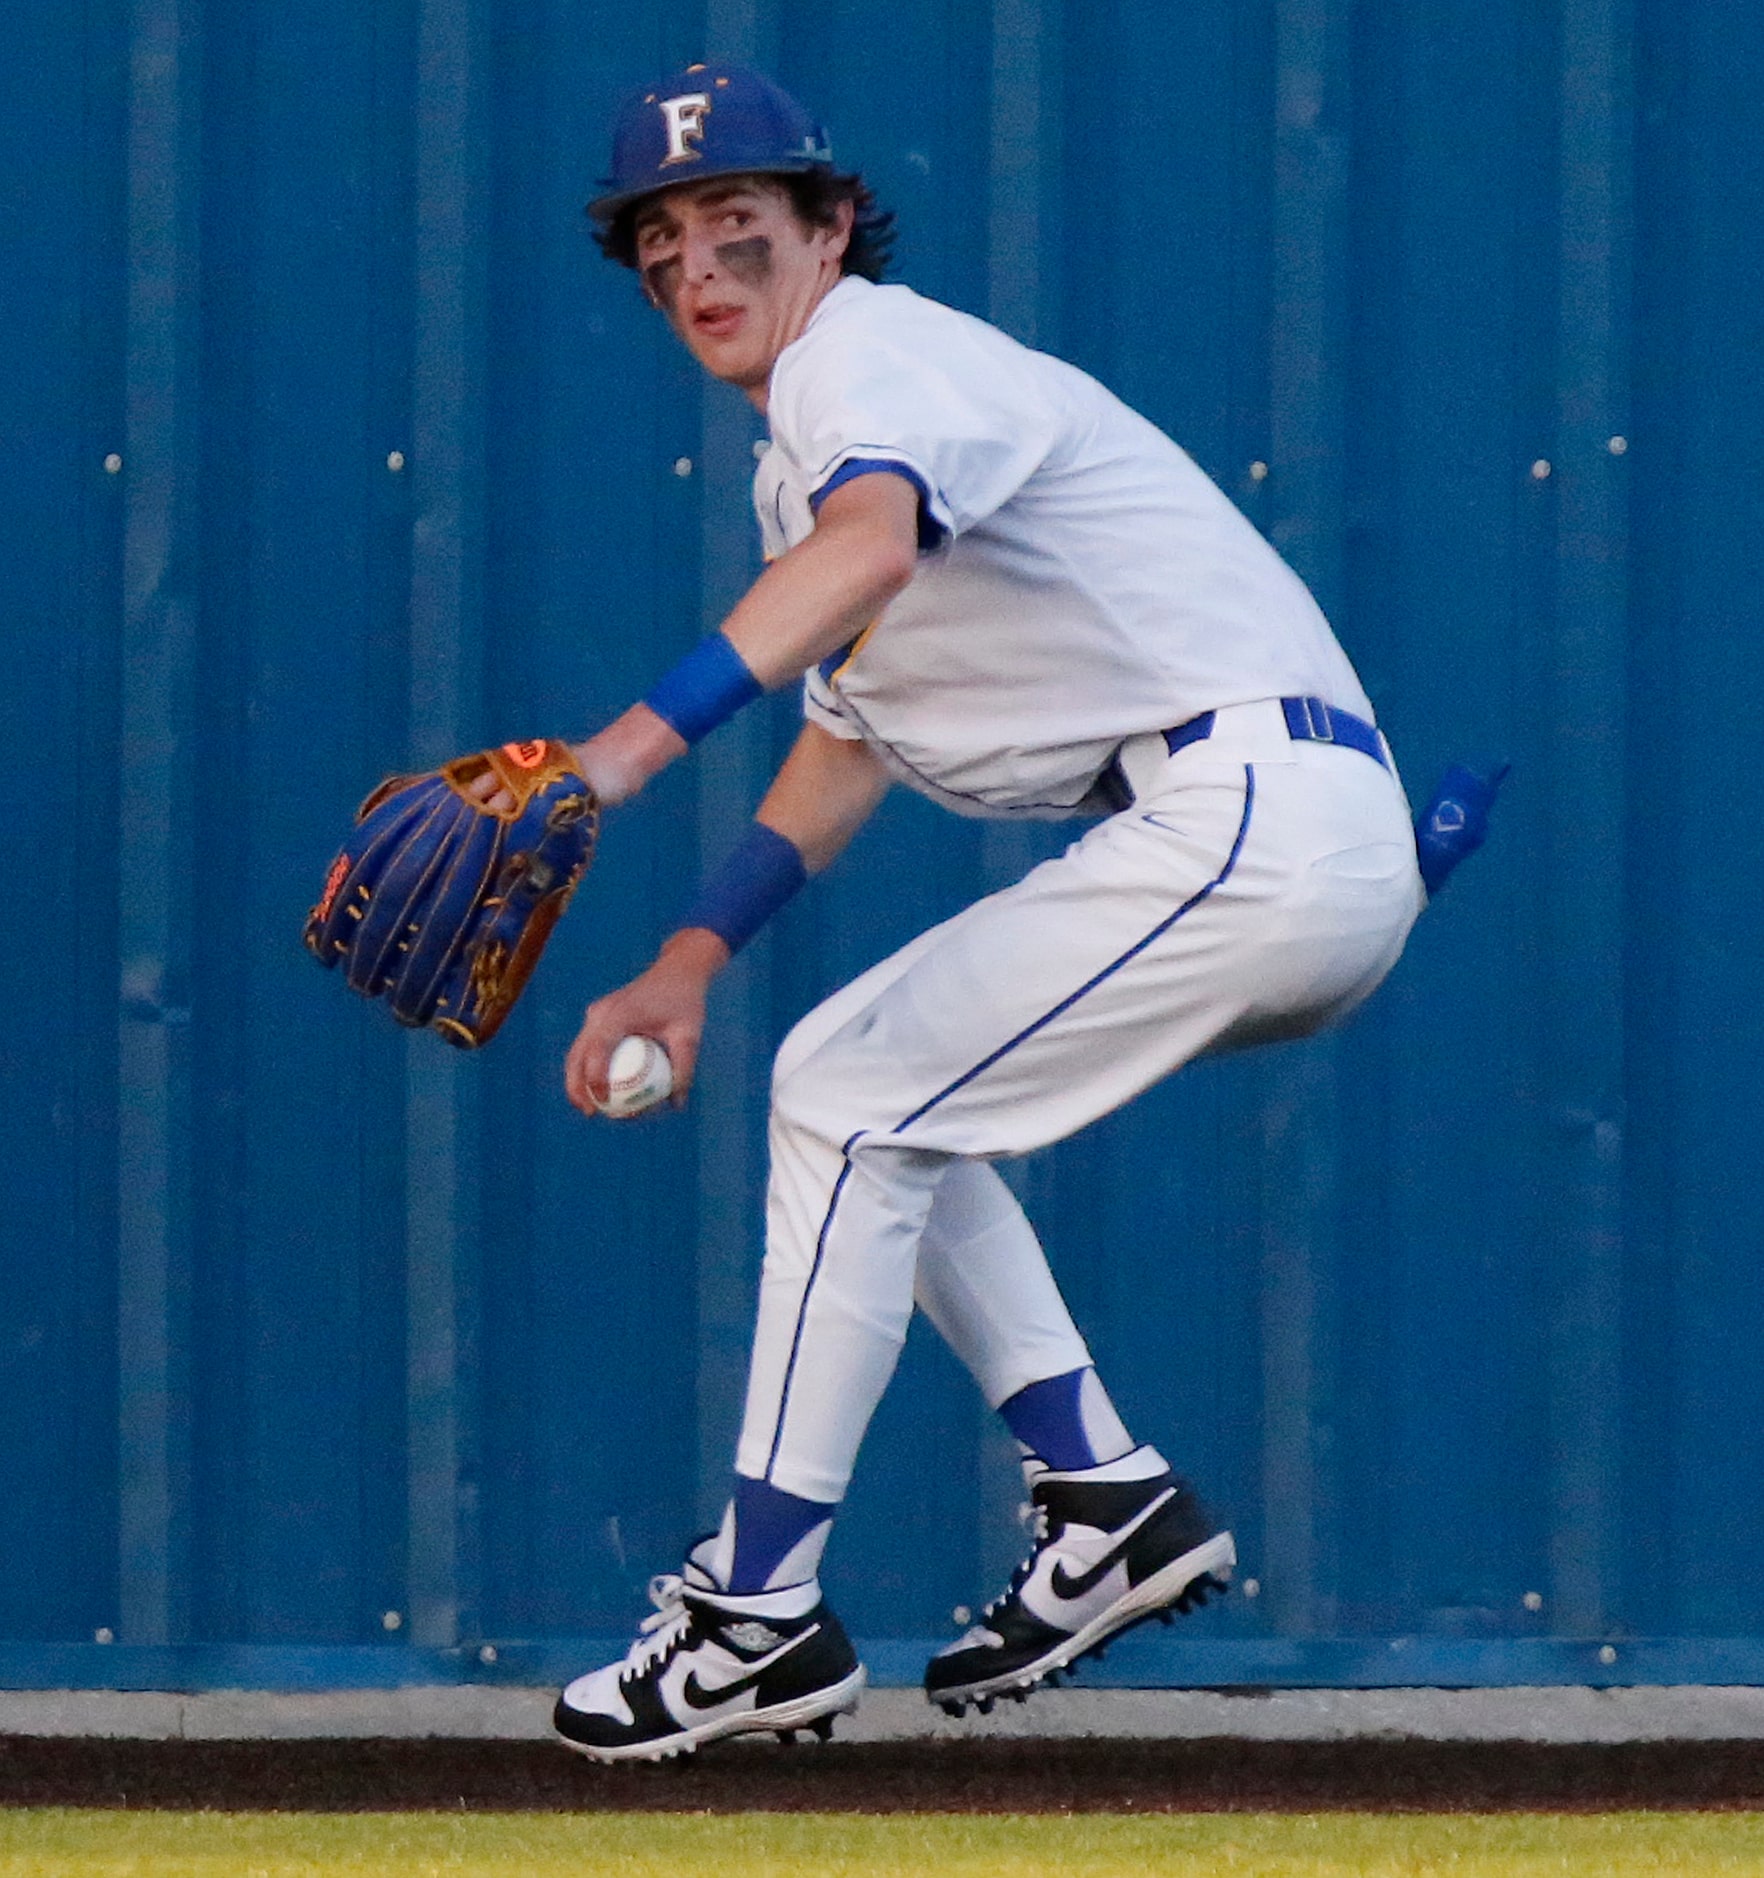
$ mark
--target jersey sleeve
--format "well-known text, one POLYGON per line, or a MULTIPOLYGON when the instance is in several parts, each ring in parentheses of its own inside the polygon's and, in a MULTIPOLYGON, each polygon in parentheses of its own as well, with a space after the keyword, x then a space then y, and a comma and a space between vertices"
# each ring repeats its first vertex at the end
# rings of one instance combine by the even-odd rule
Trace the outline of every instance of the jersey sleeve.
POLYGON ((863 326, 816 336, 775 377, 770 414, 773 430, 805 474, 812 506, 854 475, 886 471, 907 477, 920 491, 921 548, 961 535, 984 520, 1019 490, 1047 456, 1057 437, 1057 416, 1029 374, 1018 373, 969 343, 953 321, 939 353, 863 326))

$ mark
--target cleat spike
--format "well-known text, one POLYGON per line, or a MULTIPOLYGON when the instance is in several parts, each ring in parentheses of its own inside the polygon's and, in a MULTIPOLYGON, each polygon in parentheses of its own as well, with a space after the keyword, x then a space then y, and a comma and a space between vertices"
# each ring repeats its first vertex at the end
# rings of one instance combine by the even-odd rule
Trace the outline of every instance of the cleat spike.
POLYGON ((975 1707, 981 1715, 989 1715, 992 1711, 994 1704, 994 1698, 990 1696, 983 1696, 976 1699, 975 1707))
POLYGON ((1157 1613, 1159 1621, 1167 1627, 1173 1625, 1175 1620, 1175 1613, 1166 1606, 1157 1613))
POLYGON ((833 1735, 835 1718, 831 1713, 815 1718, 809 1725, 809 1732, 819 1741, 823 1743, 830 1741, 833 1735))
POLYGON ((785 1728, 776 1731, 778 1741, 781 1747, 792 1748, 797 1745, 796 1729, 792 1728, 785 1728))

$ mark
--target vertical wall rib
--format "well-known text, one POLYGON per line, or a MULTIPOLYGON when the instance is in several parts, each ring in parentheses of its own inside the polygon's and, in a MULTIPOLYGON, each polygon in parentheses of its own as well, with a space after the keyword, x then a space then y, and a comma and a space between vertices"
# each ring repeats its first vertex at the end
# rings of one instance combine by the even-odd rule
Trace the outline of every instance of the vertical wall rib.
POLYGON ((1632 16, 1629 0, 1562 0, 1557 383, 1555 598, 1549 697, 1546 951, 1551 977, 1544 1022, 1551 1086, 1551 1260, 1557 1274, 1551 1323, 1551 1564, 1557 1620, 1571 1632, 1600 1633, 1615 1617, 1620 1496, 1624 991, 1624 728, 1627 685, 1627 504, 1622 450, 1627 424, 1632 16))
MULTIPOLYGON (((1269 399, 1272 538, 1330 612, 1342 603, 1347 347, 1349 10, 1342 0, 1277 0, 1269 399)), ((1330 1559, 1328 1453, 1335 1373, 1332 1307, 1340 1217, 1338 1042, 1327 1036, 1270 1059, 1255 1074, 1262 1096, 1259 1166, 1262 1269, 1263 1522, 1269 1614, 1284 1631, 1312 1631, 1330 1622, 1333 1575, 1330 1559)))
MULTIPOLYGON (((418 764, 437 763, 482 739, 484 472, 484 342, 488 207, 486 24, 479 0, 422 0, 419 7, 414 219, 416 280, 412 428, 416 507, 411 560, 409 747, 418 764)), ((408 1589, 412 1642, 441 1646, 472 1633, 477 1606, 476 1355, 475 1273, 479 1217, 474 1115, 480 1080, 475 1063, 417 1032, 407 1040, 406 1121, 408 1508, 408 1589)))
POLYGON ((191 1269, 190 906, 193 814, 192 688, 197 604, 195 574, 200 11, 194 0, 140 0, 133 14, 128 152, 127 418, 123 469, 130 479, 125 527, 119 878, 119 1604, 120 1634, 131 1643, 175 1643, 187 1633, 190 1592, 189 1278, 191 1269))
MULTIPOLYGON (((707 1525, 719 1519, 725 1501, 744 1392, 755 1304, 754 1253, 761 1237, 760 1199, 765 1185, 764 1122, 769 1090, 771 938, 762 933, 718 982, 714 1020, 708 1025, 697 1077, 698 1294, 697 1309, 698 1519, 707 1525)), ((731 387, 707 383, 700 386, 699 448, 693 471, 698 493, 702 629, 716 630, 751 582, 758 565, 751 492, 756 444, 766 427, 745 397, 731 387)), ((701 867, 714 867, 739 839, 768 781, 773 760, 771 716, 762 706, 723 726, 693 760, 698 800, 697 833, 701 867)), ((772 0, 708 0, 705 30, 707 55, 777 68, 777 25, 772 0)))

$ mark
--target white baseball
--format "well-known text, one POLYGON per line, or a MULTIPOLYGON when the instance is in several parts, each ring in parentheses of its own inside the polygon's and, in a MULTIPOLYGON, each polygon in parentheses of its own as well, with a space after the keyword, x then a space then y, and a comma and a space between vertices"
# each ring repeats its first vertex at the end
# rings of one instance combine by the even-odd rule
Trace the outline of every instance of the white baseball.
POLYGON ((672 1093, 673 1077, 670 1060, 661 1045, 648 1037, 628 1036, 615 1047, 608 1064, 608 1095, 600 1112, 616 1118, 634 1117, 664 1100, 672 1093))

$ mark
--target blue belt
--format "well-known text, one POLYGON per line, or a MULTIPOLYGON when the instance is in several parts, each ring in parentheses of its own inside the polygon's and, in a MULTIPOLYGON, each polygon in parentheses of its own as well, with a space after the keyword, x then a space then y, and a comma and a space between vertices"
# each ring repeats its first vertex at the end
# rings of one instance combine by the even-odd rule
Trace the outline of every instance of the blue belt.
MULTIPOLYGON (((1370 722, 1311 697, 1287 697, 1280 700, 1288 732, 1292 740, 1337 744, 1369 756, 1388 769, 1389 765, 1380 733, 1370 722)), ((1161 733, 1171 755, 1211 736, 1216 713, 1209 711, 1161 733)))

